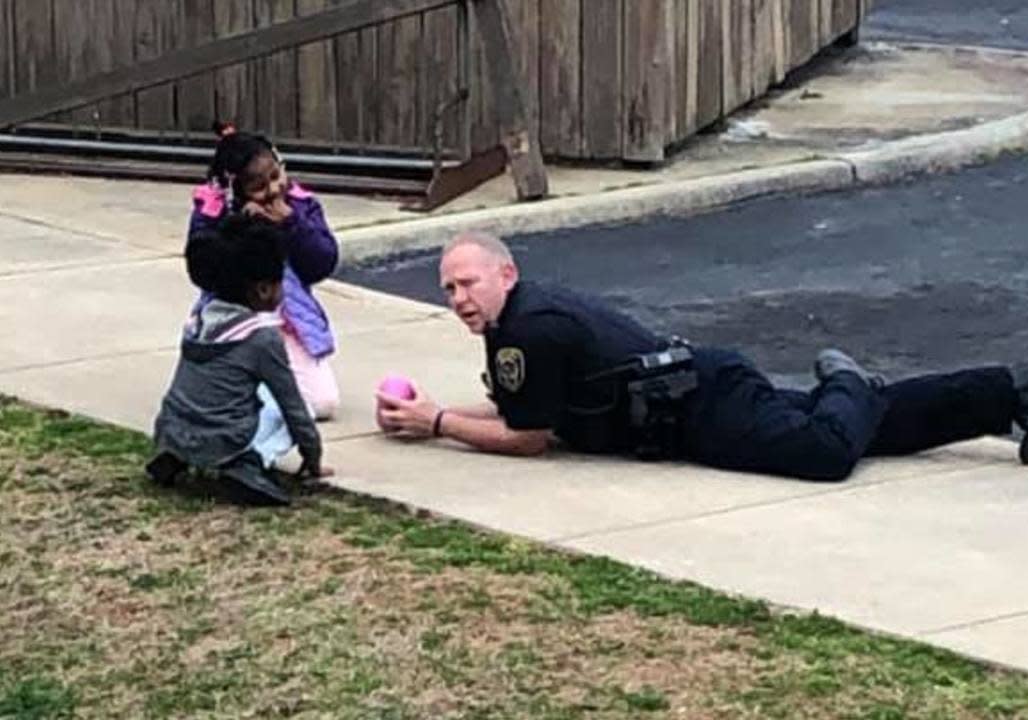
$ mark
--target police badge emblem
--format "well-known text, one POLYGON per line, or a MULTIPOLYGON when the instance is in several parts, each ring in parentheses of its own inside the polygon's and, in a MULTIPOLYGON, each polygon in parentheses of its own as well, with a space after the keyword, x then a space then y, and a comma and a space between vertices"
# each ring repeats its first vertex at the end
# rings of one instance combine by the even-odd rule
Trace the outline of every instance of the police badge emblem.
POLYGON ((523 384, 525 379, 525 358, 521 349, 513 347, 505 347, 498 350, 495 357, 496 380, 503 388, 512 393, 517 392, 523 384))

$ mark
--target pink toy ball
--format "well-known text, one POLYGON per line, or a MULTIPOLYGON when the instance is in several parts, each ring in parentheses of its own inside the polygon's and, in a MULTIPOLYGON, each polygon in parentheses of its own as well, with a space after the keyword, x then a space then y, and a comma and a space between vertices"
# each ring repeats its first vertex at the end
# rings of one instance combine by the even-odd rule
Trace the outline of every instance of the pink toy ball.
POLYGON ((384 377, 378 385, 378 390, 381 394, 405 400, 412 400, 415 396, 415 391, 412 382, 404 376, 396 374, 391 374, 384 377))

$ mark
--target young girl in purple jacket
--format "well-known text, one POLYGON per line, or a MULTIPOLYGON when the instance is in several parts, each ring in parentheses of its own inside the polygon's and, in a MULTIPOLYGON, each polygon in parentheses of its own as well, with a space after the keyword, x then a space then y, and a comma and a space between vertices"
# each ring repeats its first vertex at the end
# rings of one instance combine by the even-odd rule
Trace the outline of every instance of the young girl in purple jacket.
MULTIPOLYGON (((194 190, 189 233, 213 229, 228 212, 240 212, 264 218, 285 230, 287 260, 283 281, 282 332, 291 367, 302 395, 318 419, 329 419, 335 414, 339 403, 338 386, 327 359, 335 350, 334 335, 328 318, 310 287, 331 275, 338 261, 338 244, 326 223, 321 205, 312 194, 288 180, 283 163, 271 142, 261 135, 239 132, 230 124, 218 124, 215 128, 220 137, 205 183, 194 190)), ((203 292, 194 311, 199 311, 211 298, 203 292)))

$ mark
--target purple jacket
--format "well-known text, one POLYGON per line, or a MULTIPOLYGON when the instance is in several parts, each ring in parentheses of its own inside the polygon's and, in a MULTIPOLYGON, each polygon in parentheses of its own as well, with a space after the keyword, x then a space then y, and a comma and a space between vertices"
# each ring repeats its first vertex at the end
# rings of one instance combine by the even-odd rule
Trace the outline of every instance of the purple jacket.
MULTIPOLYGON (((312 194, 293 182, 288 191, 288 202, 294 213, 282 224, 289 238, 287 262, 283 280, 283 318, 309 354, 318 360, 329 355, 335 351, 334 336, 327 315, 311 291, 311 285, 331 276, 338 261, 338 245, 325 220, 321 205, 312 194)), ((214 183, 197 186, 193 192, 194 209, 190 220, 189 235, 198 230, 212 229, 229 209, 226 192, 214 183)), ((210 300, 209 293, 202 293, 197 305, 196 311, 210 300)))

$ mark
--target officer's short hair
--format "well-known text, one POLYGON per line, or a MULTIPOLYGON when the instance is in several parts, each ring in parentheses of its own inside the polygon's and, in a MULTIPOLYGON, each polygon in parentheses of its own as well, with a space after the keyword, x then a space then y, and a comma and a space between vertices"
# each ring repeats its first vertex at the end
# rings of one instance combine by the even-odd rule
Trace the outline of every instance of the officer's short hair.
POLYGON ((445 246, 442 253, 444 257, 457 247, 468 245, 476 246, 502 262, 507 263, 514 263, 513 256, 506 244, 496 236, 480 231, 464 231, 453 237, 445 246))

